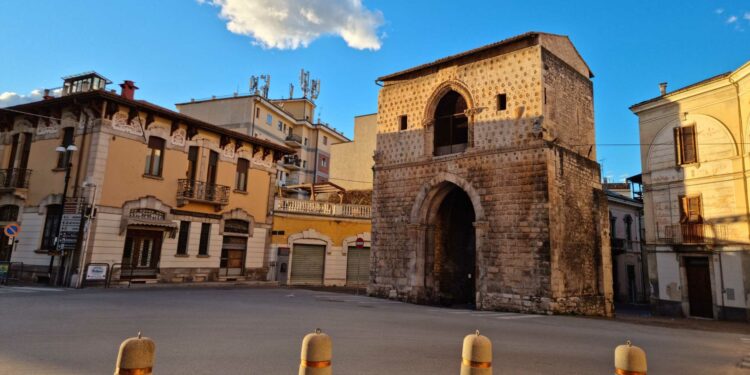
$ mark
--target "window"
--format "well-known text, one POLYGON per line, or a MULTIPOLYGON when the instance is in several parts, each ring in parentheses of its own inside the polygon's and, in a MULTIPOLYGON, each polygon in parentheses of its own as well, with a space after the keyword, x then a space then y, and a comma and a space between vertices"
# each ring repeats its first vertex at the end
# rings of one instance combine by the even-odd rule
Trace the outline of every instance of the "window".
POLYGON ((144 175, 161 177, 163 161, 163 158, 165 143, 164 139, 151 136, 148 141, 148 153, 146 157, 145 170, 144 175))
POLYGON ((304 139, 304 146, 307 146, 308 144, 308 139, 306 136, 304 139))
POLYGON ((626 238, 628 242, 632 241, 632 224, 633 220, 631 216, 627 215, 624 219, 624 221, 626 225, 626 238))
POLYGON ((278 121, 278 122, 277 126, 279 131, 283 131, 284 125, 282 121, 278 121))
POLYGON ((268 125, 272 125, 273 121, 273 118, 271 114, 268 114, 266 118, 266 122, 268 125))
POLYGON ((224 222, 224 232, 226 233, 249 234, 249 222, 244 220, 236 219, 229 219, 224 222))
POLYGON ((304 160, 302 162, 302 167, 303 169, 307 167, 307 162, 308 161, 304 160))
MULTIPOLYGON (((74 142, 74 135, 75 127, 68 127, 63 129, 63 138, 61 146, 66 147, 72 145, 74 142)), ((65 168, 69 164, 70 152, 59 152, 58 155, 57 168, 65 168)))
POLYGON ((497 109, 498 111, 502 111, 507 109, 507 95, 504 93, 497 95, 497 109))
POLYGON ((328 140, 327 136, 323 136, 323 145, 327 145, 328 141, 328 140))
POLYGON ((327 167, 327 159, 324 157, 322 157, 321 160, 321 166, 323 167, 327 167))
POLYGON ((454 91, 450 91, 441 98, 437 106, 435 114, 434 137, 434 155, 444 155, 462 152, 465 150, 468 144, 468 120, 465 114, 467 107, 465 99, 458 93, 454 91))
POLYGON ((235 187, 236 190, 245 192, 247 189, 247 183, 249 166, 249 162, 247 159, 239 158, 237 164, 237 169, 235 187))
POLYGON ((200 236, 199 249, 198 255, 208 256, 209 239, 211 228, 211 223, 202 223, 201 228, 200 236))
POLYGON ((179 231, 177 249, 177 255, 187 255, 188 251, 188 244, 190 228, 191 221, 180 221, 179 231))
POLYGON ((192 181, 195 181, 197 178, 198 162, 199 156, 199 146, 190 146, 188 153, 188 163, 187 178, 192 181))
POLYGON ((676 164, 679 165, 688 164, 697 162, 696 134, 694 125, 690 126, 680 127, 674 129, 676 164))
POLYGON ((61 220, 63 211, 62 209, 62 205, 57 204, 53 205, 48 205, 45 220, 41 245, 40 249, 45 250, 54 250, 56 245, 56 240, 59 233, 61 220))
POLYGON ((406 115, 402 115, 399 119, 400 123, 400 130, 402 131, 407 130, 408 126, 408 120, 406 115))
POLYGON ((6 205, 1 207, 0 208, 0 221, 7 222, 17 221, 19 211, 19 207, 15 205, 6 205))
POLYGON ((255 117, 258 118, 259 118, 260 114, 260 108, 256 108, 255 111, 255 117))
MULTIPOLYGON (((286 132, 287 130, 287 125, 285 124, 283 124, 283 131, 286 132)), ((291 129, 292 131, 291 127, 289 130, 290 130, 290 136, 291 134, 291 129)))
POLYGON ((693 196, 689 197, 683 196, 680 199, 680 223, 702 223, 703 220, 701 212, 701 196, 693 196))

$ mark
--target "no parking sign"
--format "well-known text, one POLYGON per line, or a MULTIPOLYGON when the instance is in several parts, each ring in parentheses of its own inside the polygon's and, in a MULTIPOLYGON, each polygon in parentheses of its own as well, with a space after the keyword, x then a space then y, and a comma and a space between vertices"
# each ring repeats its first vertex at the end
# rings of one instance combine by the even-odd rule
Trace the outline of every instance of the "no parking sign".
POLYGON ((4 234, 9 238, 13 238, 17 236, 21 229, 20 225, 17 223, 10 223, 4 227, 4 234))

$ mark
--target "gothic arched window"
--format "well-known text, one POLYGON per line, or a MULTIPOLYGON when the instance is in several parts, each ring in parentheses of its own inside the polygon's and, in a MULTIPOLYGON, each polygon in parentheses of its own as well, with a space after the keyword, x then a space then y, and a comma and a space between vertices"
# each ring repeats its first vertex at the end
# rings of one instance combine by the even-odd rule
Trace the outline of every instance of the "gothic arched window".
POLYGON ((466 148, 468 144, 468 119, 465 113, 467 106, 465 98, 457 92, 451 90, 440 99, 435 112, 434 133, 434 155, 445 155, 463 152, 466 148))

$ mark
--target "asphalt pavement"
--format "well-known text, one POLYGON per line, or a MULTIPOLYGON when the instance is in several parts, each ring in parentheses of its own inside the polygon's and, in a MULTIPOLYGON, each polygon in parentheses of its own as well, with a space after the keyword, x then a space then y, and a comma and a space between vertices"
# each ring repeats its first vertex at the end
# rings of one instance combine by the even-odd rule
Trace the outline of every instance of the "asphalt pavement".
POLYGON ((80 290, 0 287, 0 374, 112 374, 119 342, 140 332, 157 341, 155 374, 297 374, 302 336, 319 328, 333 337, 333 374, 459 374, 462 338, 478 329, 493 341, 495 374, 612 374, 614 347, 629 340, 647 351, 649 374, 750 374, 750 370, 737 367, 750 349, 741 339, 749 336, 741 332, 717 332, 631 323, 602 319, 476 311, 415 305, 363 296, 300 289, 231 287, 193 288, 93 289, 80 290))

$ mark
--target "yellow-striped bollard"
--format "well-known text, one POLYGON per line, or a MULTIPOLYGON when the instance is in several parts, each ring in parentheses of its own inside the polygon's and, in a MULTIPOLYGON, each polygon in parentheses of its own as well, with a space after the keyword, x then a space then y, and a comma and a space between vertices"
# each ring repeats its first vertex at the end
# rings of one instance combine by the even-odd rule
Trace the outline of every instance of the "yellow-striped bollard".
POLYGON ((647 375, 647 364, 645 351, 634 345, 628 340, 625 345, 620 345, 616 347, 614 356, 615 372, 616 375, 647 375))
POLYGON ((299 375, 328 375, 332 374, 332 368, 331 364, 332 356, 332 341, 329 335, 322 333, 320 329, 316 329, 314 333, 307 334, 302 341, 301 356, 301 360, 299 370, 299 375))
POLYGON ((462 359, 460 375, 492 375, 492 343, 486 336, 480 335, 478 330, 473 334, 468 335, 463 339, 462 359))
POLYGON ((146 337, 142 337, 140 331, 137 337, 129 338, 122 342, 119 349, 114 375, 148 375, 152 374, 155 356, 155 345, 154 341, 146 337))

